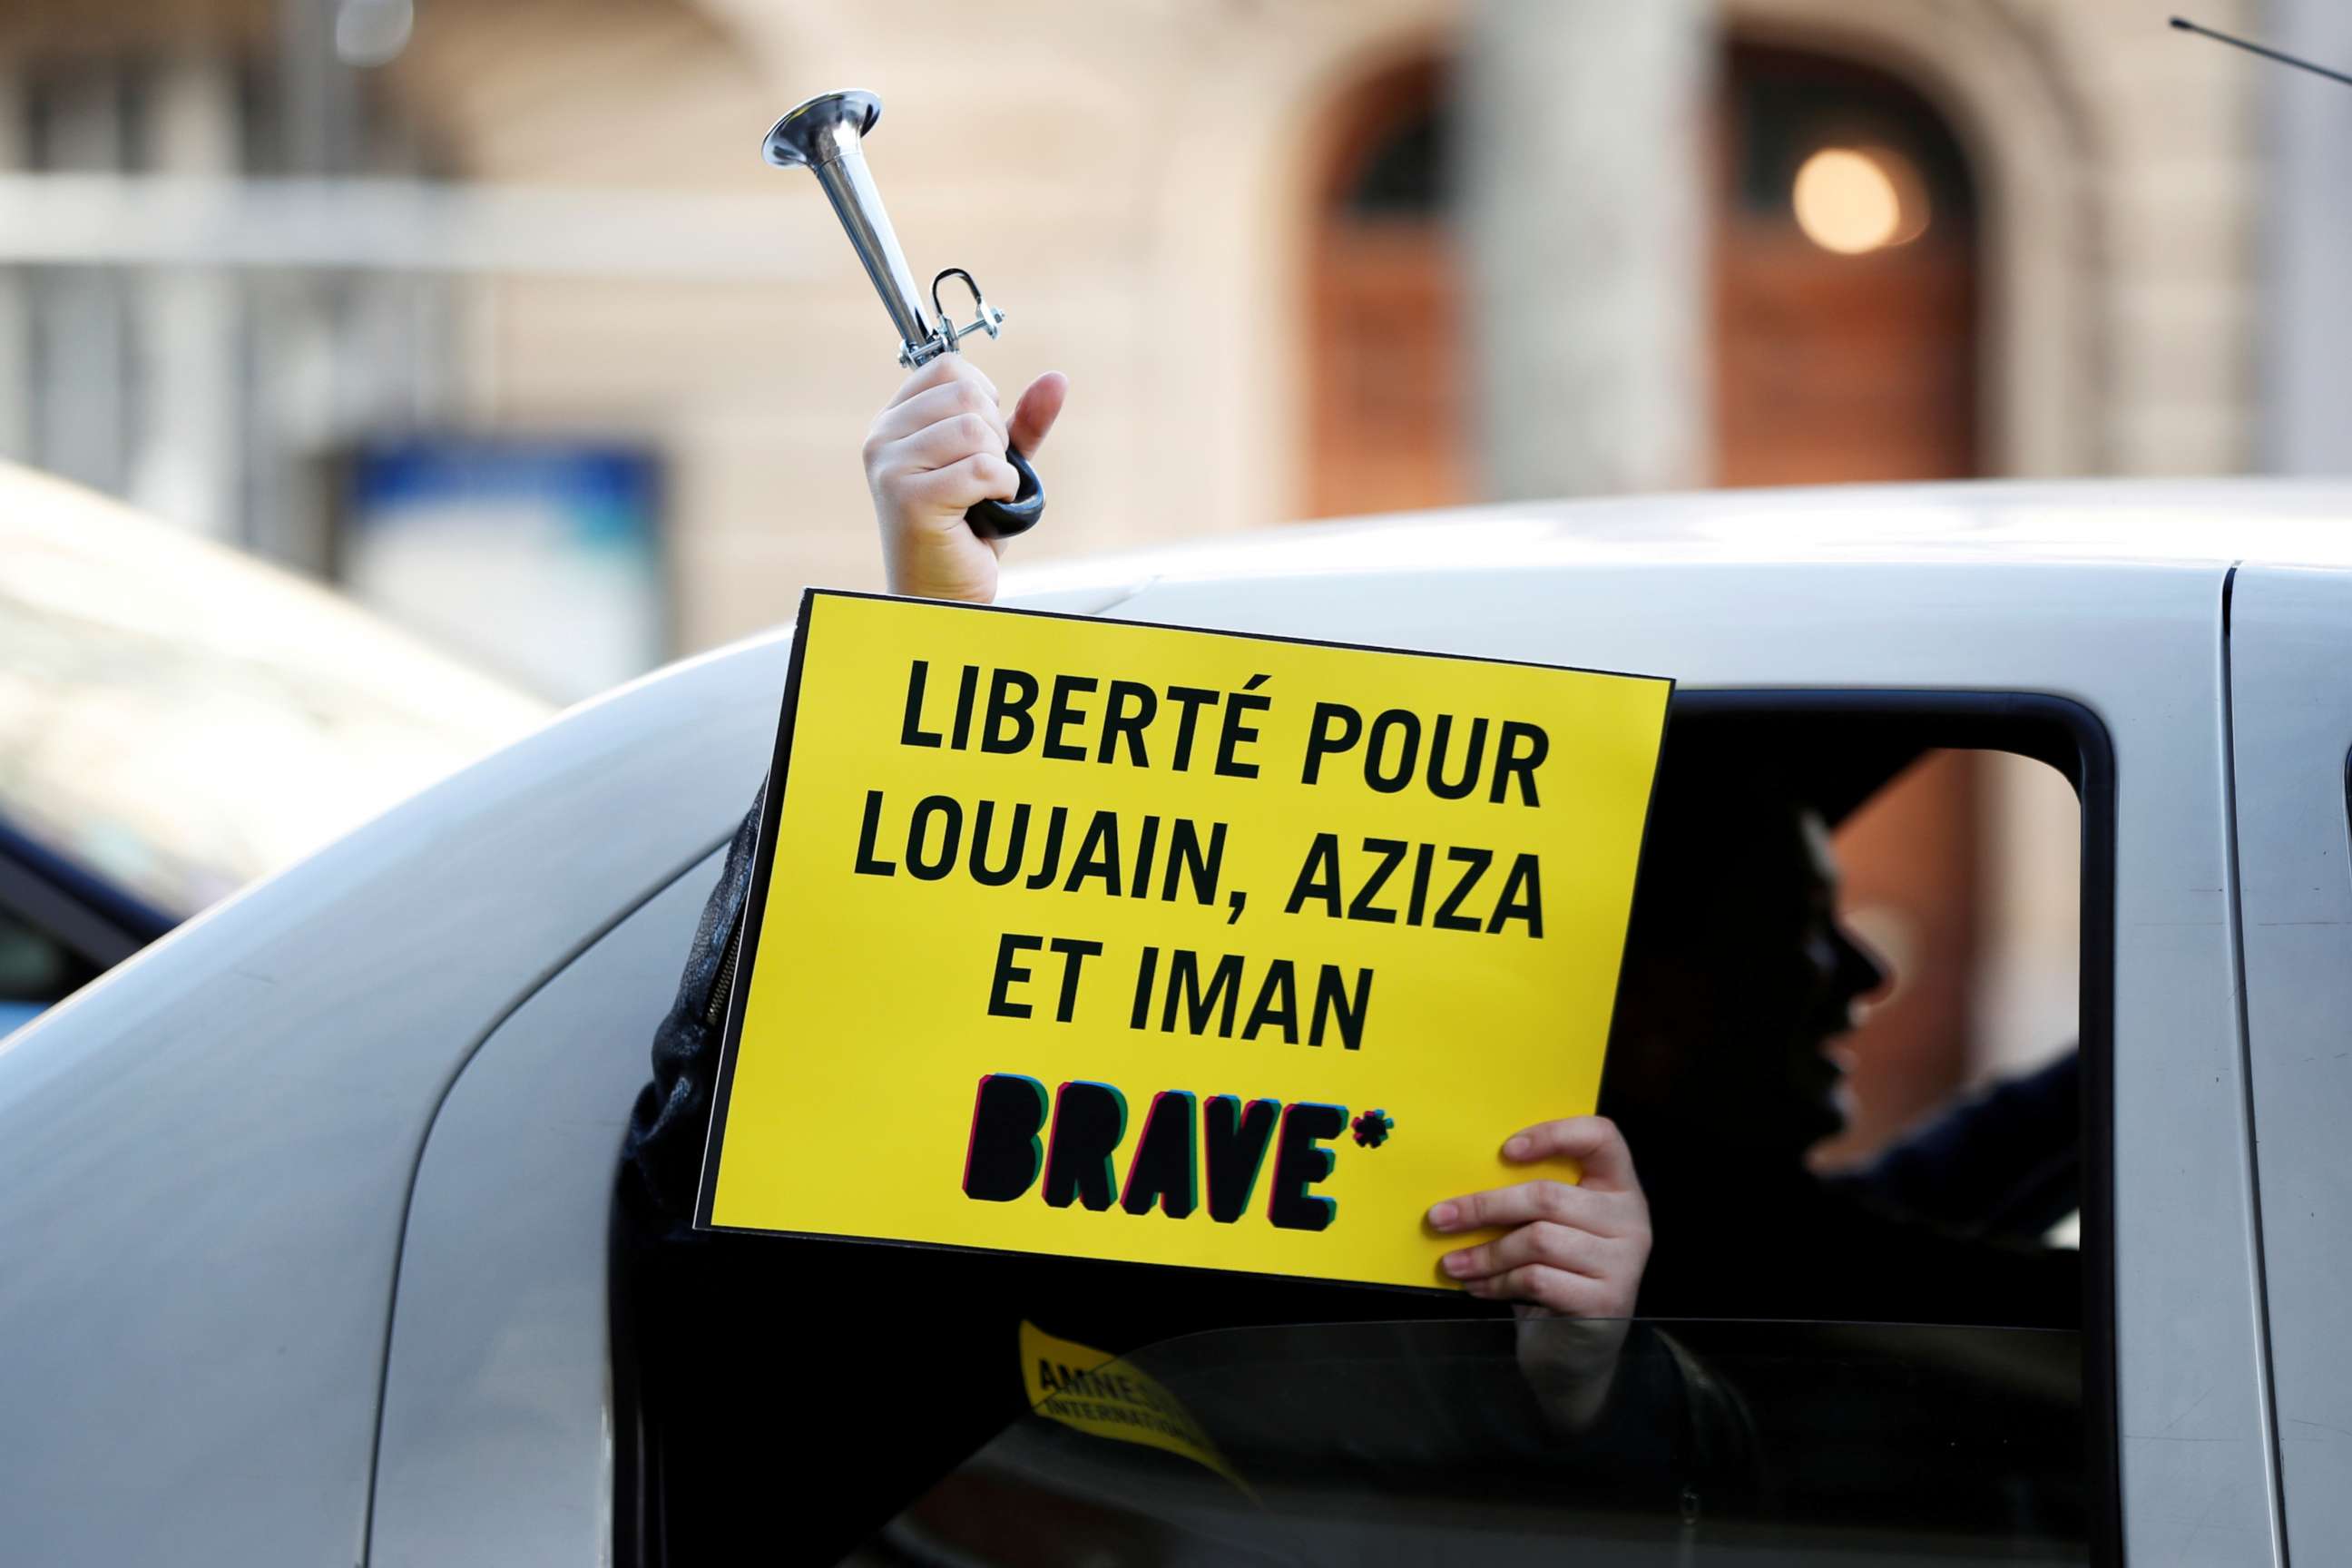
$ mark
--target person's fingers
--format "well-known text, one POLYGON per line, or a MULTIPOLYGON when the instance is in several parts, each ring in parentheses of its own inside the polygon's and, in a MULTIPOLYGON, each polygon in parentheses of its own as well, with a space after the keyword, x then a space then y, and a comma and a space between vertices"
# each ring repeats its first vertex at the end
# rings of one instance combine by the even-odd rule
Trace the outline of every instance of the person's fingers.
POLYGON ((971 380, 983 388, 992 403, 999 398, 993 383, 966 356, 959 353, 940 354, 911 374, 900 385, 885 408, 893 407, 917 395, 954 380, 971 380))
POLYGON ((916 473, 948 467, 982 452, 1002 458, 1004 443, 995 427, 981 415, 961 412, 938 421, 896 441, 887 444, 877 456, 873 471, 878 474, 916 473))
POLYGON ((1558 1157, 1577 1161, 1582 1173, 1581 1185, 1600 1191, 1639 1191, 1639 1185, 1628 1146, 1615 1124, 1605 1117, 1587 1116, 1551 1121, 1530 1127, 1507 1140, 1502 1150, 1505 1158, 1517 1164, 1558 1157))
POLYGON ((1552 1222, 1538 1221, 1518 1226, 1496 1240, 1447 1254, 1442 1260, 1443 1270, 1453 1279, 1469 1280, 1490 1277, 1527 1264, 1540 1264, 1596 1279, 1604 1278, 1623 1247, 1590 1232, 1552 1222))
POLYGON ((1551 1180, 1538 1180, 1448 1200, 1433 1206, 1427 1216, 1432 1228, 1444 1233, 1524 1225, 1535 1221, 1548 1221, 1603 1234, 1615 1232, 1609 1194, 1551 1180))
POLYGON ((986 388, 972 379, 956 378, 929 388, 888 407, 874 422, 866 443, 869 463, 884 447, 958 414, 971 414, 988 421, 993 430, 995 444, 1000 449, 1010 442, 1009 429, 1002 411, 986 388))
POLYGON ((1018 474, 999 451, 976 452, 958 462, 907 477, 901 492, 907 503, 922 510, 940 513, 959 512, 983 500, 1011 500, 1018 492, 1018 474))
POLYGON ((1570 1317, 1622 1316, 1623 1307, 1609 1286, 1601 1281, 1543 1264, 1528 1264, 1491 1277, 1465 1283, 1465 1291, 1477 1298, 1528 1302, 1570 1317))
POLYGON ((1059 372, 1047 372, 1035 378, 1020 396, 1009 426, 1009 443, 1025 457, 1034 458, 1063 410, 1067 393, 1067 379, 1059 372))

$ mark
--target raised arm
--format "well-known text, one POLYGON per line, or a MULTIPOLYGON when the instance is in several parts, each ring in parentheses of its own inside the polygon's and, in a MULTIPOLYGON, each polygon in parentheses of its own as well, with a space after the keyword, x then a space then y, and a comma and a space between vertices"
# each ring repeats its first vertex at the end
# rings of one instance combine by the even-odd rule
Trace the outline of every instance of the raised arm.
MULTIPOLYGON (((965 510, 982 499, 1011 499, 1018 479, 1002 454, 1008 443, 1034 455, 1065 403, 1066 382, 1057 372, 1041 375, 1027 387, 1008 420, 991 381, 961 354, 946 354, 909 376, 874 420, 862 450, 891 592, 987 604, 994 598, 1003 542, 980 540, 962 521, 965 510)), ((635 1107, 625 1153, 643 1194, 664 1222, 683 1227, 691 1215, 738 940, 749 895, 759 805, 756 795, 705 908, 671 1010, 656 1030, 652 1050, 652 1079, 635 1107)))

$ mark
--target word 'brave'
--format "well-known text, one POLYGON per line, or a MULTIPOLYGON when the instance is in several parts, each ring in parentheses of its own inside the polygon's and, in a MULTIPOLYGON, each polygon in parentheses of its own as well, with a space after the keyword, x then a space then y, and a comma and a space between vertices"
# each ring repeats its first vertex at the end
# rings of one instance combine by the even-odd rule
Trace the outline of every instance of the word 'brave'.
POLYGON ((961 1184, 968 1198, 991 1202, 1019 1201, 1042 1182, 1046 1205, 1145 1215, 1156 1207, 1169 1218, 1186 1219, 1201 1207, 1201 1179, 1205 1167, 1208 1215, 1213 1222, 1233 1225, 1247 1212, 1270 1146, 1275 1153, 1265 1218, 1278 1228, 1322 1232, 1336 1217, 1337 1201, 1307 1191, 1330 1174, 1337 1156, 1322 1141, 1336 1138, 1349 1123, 1345 1106, 1219 1095, 1199 1103, 1190 1091, 1166 1089, 1154 1097, 1120 1181, 1113 1163, 1127 1131, 1128 1108, 1123 1093, 1110 1084, 1080 1080, 1063 1083, 1050 1104, 1043 1082, 1024 1075, 998 1072, 980 1079, 961 1184))

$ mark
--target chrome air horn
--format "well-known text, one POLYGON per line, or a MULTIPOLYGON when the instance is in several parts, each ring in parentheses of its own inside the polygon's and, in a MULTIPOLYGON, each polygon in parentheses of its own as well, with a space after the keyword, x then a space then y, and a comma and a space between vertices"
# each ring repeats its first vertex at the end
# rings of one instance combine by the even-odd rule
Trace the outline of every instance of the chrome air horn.
MULTIPOLYGON (((901 339, 899 364, 910 370, 960 349, 962 339, 976 333, 999 337, 1004 312, 988 304, 972 277, 960 267, 942 269, 932 280, 930 294, 937 326, 927 313, 863 156, 862 141, 880 119, 880 101, 867 91, 841 91, 814 97, 787 111, 767 133, 762 149, 763 161, 775 167, 807 167, 816 175, 901 339), (948 278, 961 279, 972 296, 975 320, 959 328, 939 300, 939 285, 948 278)), ((1005 456, 1019 475, 1019 490, 1011 501, 982 500, 966 511, 966 521, 982 538, 1010 537, 1032 528, 1042 516, 1045 498, 1036 472, 1021 452, 1008 446, 1005 456)))

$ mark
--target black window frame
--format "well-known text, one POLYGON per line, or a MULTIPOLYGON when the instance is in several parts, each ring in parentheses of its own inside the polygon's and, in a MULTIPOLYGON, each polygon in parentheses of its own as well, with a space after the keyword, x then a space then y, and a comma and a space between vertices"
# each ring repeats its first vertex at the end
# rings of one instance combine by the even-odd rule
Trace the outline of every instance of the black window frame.
MULTIPOLYGON (((1915 724, 1920 747, 2006 752, 2053 766, 2074 787, 2081 814, 2078 1042, 2082 1065, 2082 1234, 2084 1427, 2089 1438, 2085 1477, 2094 1499, 2092 1563, 2120 1563, 2122 1555, 2114 1189, 2114 1021, 2116 839, 2116 769, 2111 735, 2095 711, 2074 699, 2043 693, 1909 688, 1695 688, 1678 685, 1669 702, 1665 744, 1672 749, 1676 721, 1748 717, 1893 721, 1915 724)), ((2347 808, 2352 810, 2352 757, 2347 757, 2347 808)))
MULTIPOLYGON (((2116 1336, 2116 1283, 2114 1216, 2113 1079, 2116 804, 2115 752, 2107 729, 2095 711, 2074 699, 2043 693, 1909 688, 1678 687, 1669 700, 1664 745, 1671 759, 1678 725, 1728 720, 1874 724, 1874 743, 2008 752, 2042 762, 2058 771, 2076 790, 2081 824, 2078 1035, 2082 1068, 2082 1349, 2085 1488, 2092 1500, 2091 1562, 2120 1563, 2122 1534, 2116 1336)), ((648 1562, 649 1528, 662 1505, 645 1491, 660 1486, 659 1465, 631 1421, 640 1411, 636 1369, 626 1349, 635 1325, 616 1273, 608 1273, 614 1315, 609 1373, 621 1425, 616 1432, 611 1520, 616 1562, 648 1562)), ((612 1258, 619 1257, 618 1213, 612 1258)))

